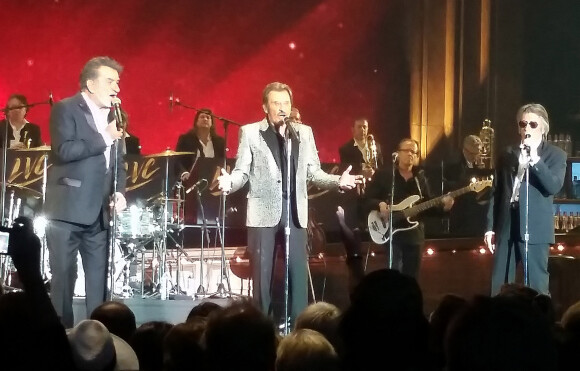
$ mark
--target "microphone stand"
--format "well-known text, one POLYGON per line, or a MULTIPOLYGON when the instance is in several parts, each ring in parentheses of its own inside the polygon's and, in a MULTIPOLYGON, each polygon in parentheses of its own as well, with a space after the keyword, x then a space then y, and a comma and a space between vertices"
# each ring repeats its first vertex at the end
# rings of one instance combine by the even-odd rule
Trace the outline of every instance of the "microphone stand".
POLYGON ((392 162, 392 171, 391 192, 390 196, 389 217, 389 269, 392 269, 393 263, 393 208, 394 202, 395 180, 395 167, 397 158, 395 155, 392 162))
MULTIPOLYGON (((290 331, 288 323, 289 291, 289 258, 290 238, 291 226, 290 228, 291 199, 292 195, 291 188, 291 163, 292 143, 291 136, 287 127, 285 137, 286 147, 286 180, 285 178, 286 186, 286 209, 284 234, 285 236, 285 276, 284 299, 284 335, 288 335, 290 331)), ((290 125, 290 122, 285 125, 290 125)))
MULTIPOLYGON (((118 175, 120 143, 126 138, 126 129, 122 123, 118 123, 123 129, 123 134, 122 138, 115 141, 113 145, 114 149, 113 168, 113 194, 112 201, 113 199, 112 214, 110 223, 111 233, 110 231, 109 252, 109 267, 109 276, 108 278, 110 285, 107 298, 110 302, 113 298, 115 279, 115 271, 114 273, 115 265, 115 249, 117 241, 117 226, 116 195, 118 187, 118 175)), ((116 118, 117 120, 121 120, 121 118, 116 118)))
MULTIPOLYGON (((529 247, 529 171, 530 163, 531 162, 527 161, 525 169, 526 192, 525 199, 525 222, 524 245, 525 245, 524 252, 523 272, 524 278, 524 285, 529 287, 528 257, 529 247)), ((525 148, 529 157, 530 153, 530 147, 525 148)))
MULTIPOLYGON (((231 290, 229 276, 226 269, 225 244, 225 229, 226 207, 226 195, 222 192, 220 199, 220 204, 221 208, 220 213, 220 217, 216 218, 221 245, 220 279, 216 293, 213 294, 212 297, 222 298, 231 297, 233 293, 231 290), (228 290, 226 291, 224 284, 224 278, 228 286, 228 290), (219 220, 221 217, 221 227, 219 220)), ((227 150, 227 145, 228 129, 230 121, 222 118, 225 133, 224 138, 223 168, 227 169, 227 160, 226 156, 227 150)))
POLYGON ((200 187, 196 187, 196 194, 202 218, 201 241, 200 266, 200 284, 195 295, 195 298, 203 298, 207 296, 207 292, 203 284, 203 254, 205 242, 206 238, 209 247, 210 238, 204 211, 203 204, 201 198, 201 192, 199 188, 200 187))

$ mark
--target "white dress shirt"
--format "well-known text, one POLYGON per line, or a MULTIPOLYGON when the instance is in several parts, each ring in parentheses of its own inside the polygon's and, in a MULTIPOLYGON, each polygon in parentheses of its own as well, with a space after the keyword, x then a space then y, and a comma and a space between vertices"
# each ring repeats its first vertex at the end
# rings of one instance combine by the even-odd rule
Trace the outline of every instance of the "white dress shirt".
POLYGON ((82 95, 88 106, 90 110, 96 125, 98 131, 101 135, 107 146, 103 154, 105 155, 106 163, 106 169, 108 169, 110 161, 111 150, 111 146, 114 142, 114 139, 106 132, 106 128, 108 125, 108 116, 110 112, 110 108, 101 108, 96 105, 88 96, 85 92, 81 92, 82 95))

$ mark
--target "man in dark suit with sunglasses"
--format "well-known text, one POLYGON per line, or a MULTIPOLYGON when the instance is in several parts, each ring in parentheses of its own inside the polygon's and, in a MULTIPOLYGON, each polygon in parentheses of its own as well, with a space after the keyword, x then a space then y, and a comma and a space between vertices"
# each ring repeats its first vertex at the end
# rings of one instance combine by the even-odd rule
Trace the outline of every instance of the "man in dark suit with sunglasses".
POLYGON ((526 219, 526 197, 528 208, 528 286, 543 294, 549 294, 549 280, 548 267, 549 245, 554 242, 553 197, 562 188, 566 170, 566 155, 563 150, 547 142, 546 137, 549 131, 549 121, 547 111, 542 105, 533 103, 524 105, 518 110, 517 117, 521 141, 519 145, 509 147, 500 157, 496 166, 496 173, 487 218, 487 231, 484 238, 487 247, 494 255, 491 288, 491 295, 499 294, 502 284, 514 282, 516 266, 519 262, 525 263, 526 219), (529 170, 529 185, 527 187, 526 166, 529 170), (526 192, 529 187, 528 198, 526 192))

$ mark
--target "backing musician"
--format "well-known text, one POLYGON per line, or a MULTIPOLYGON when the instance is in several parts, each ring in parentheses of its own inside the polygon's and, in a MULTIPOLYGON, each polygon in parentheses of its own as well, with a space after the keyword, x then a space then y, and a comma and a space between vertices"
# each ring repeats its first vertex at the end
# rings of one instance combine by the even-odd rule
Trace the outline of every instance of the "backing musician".
POLYGON ((363 184, 358 185, 356 190, 357 194, 356 203, 350 207, 346 205, 338 206, 336 213, 339 224, 340 235, 346 251, 346 260, 349 271, 349 292, 351 292, 364 275, 364 269, 361 258, 361 243, 363 239, 363 234, 366 229, 366 220, 364 192, 365 182, 371 179, 378 167, 382 167, 383 163, 381 148, 379 144, 374 142, 374 137, 368 135, 369 125, 367 119, 361 117, 355 120, 351 128, 353 138, 339 148, 340 162, 343 167, 352 166, 353 173, 363 175, 364 179, 363 184), (373 142, 369 141, 370 136, 373 142))
POLYGON ((194 157, 224 159, 225 155, 225 142, 224 138, 217 135, 215 129, 214 118, 211 110, 207 108, 203 108, 196 113, 193 123, 193 128, 179 137, 176 147, 176 152, 194 152, 195 156, 181 156, 176 164, 176 170, 182 181, 189 180, 191 168, 194 162, 194 157))
POLYGON ((372 142, 375 138, 368 136, 368 130, 369 126, 368 121, 364 118, 359 118, 354 121, 352 128, 352 132, 353 138, 339 148, 340 162, 344 164, 352 165, 352 174, 362 174, 367 181, 372 177, 377 168, 383 167, 383 158, 380 145, 376 142, 374 145, 375 154, 373 154, 372 142))
MULTIPOLYGON (((395 171, 394 194, 394 203, 398 204, 409 196, 416 195, 420 196, 422 202, 432 198, 428 183, 423 171, 414 167, 418 160, 419 146, 415 139, 405 138, 399 142, 397 153, 397 159, 395 171)), ((397 232, 393 236, 393 268, 414 278, 418 277, 423 246, 425 237, 423 223, 419 223, 417 227, 409 230, 397 232)), ((378 171, 371 182, 367 185, 366 194, 368 209, 378 210, 386 221, 389 217, 389 207, 391 188, 391 169, 384 171, 378 171)), ((445 195, 442 199, 442 211, 449 211, 453 205, 455 199, 445 195)), ((425 211, 422 215, 429 213, 429 211, 425 211)))
MULTIPOLYGON (((466 186, 471 183, 472 178, 479 180, 486 178, 491 175, 492 170, 483 168, 483 162, 481 161, 482 147, 483 145, 481 139, 476 135, 469 135, 464 138, 461 153, 449 158, 446 162, 444 168, 444 188, 446 193, 466 186)), ((455 202, 453 209, 449 214, 449 229, 452 235, 456 237, 480 237, 485 231, 485 220, 489 195, 489 191, 485 191, 477 193, 471 193, 466 194, 455 202)))
POLYGON ((13 109, 6 112, 6 119, 0 122, 0 148, 4 146, 4 135, 8 128, 8 148, 13 149, 22 149, 38 147, 42 145, 40 127, 26 120, 26 116, 28 112, 28 107, 22 107, 28 105, 27 99, 24 95, 18 94, 12 94, 9 98, 6 104, 7 109, 15 107, 21 107, 13 109), (9 125, 6 129, 7 122, 9 125))

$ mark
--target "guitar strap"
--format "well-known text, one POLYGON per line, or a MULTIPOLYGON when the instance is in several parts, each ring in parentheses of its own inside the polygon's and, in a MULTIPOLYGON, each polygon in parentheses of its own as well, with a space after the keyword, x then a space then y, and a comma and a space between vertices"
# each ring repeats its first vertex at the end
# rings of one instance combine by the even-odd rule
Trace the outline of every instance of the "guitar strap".
POLYGON ((416 183, 420 198, 423 199, 423 197, 419 181, 416 175, 414 178, 414 179, 416 183))

